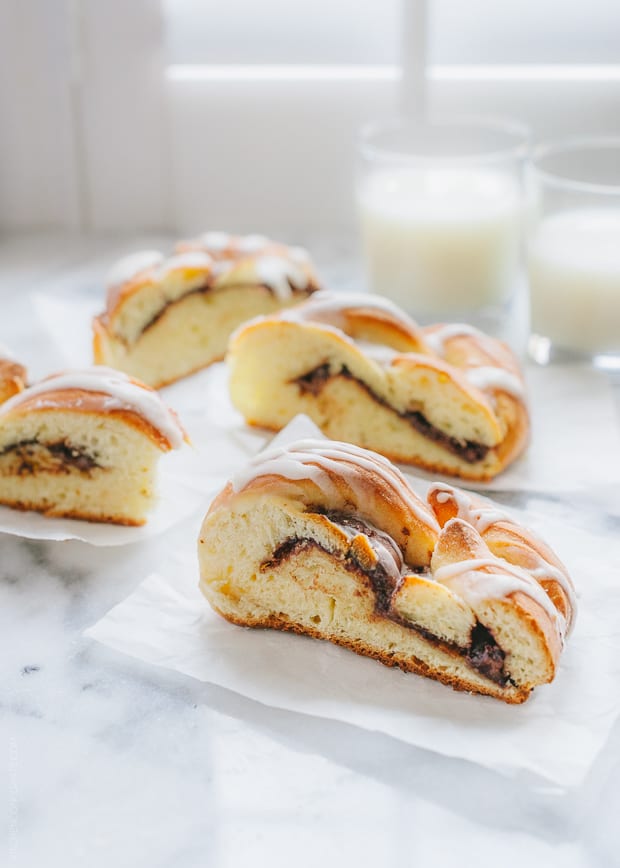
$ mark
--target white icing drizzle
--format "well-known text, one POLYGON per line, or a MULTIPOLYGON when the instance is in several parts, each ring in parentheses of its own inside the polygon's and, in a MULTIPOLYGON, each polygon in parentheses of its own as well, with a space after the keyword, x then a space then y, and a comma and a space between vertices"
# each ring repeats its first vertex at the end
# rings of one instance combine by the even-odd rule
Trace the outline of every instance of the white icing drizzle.
POLYGON ((528 571, 538 583, 542 583, 546 579, 551 579, 556 581, 563 590, 568 600, 570 609, 568 613, 567 626, 567 635, 571 634, 574 624, 577 607, 576 594, 571 578, 561 570, 551 564, 536 552, 532 552, 540 565, 535 568, 529 568, 528 571))
POLYGON ((524 386, 520 379, 514 374, 500 367, 482 366, 468 369, 465 373, 466 379, 474 386, 482 390, 503 391, 519 399, 524 399, 524 386))
POLYGON ((256 258, 255 263, 256 272, 258 280, 268 286, 280 300, 289 299, 292 293, 291 285, 298 289, 304 289, 308 286, 309 280, 304 270, 294 263, 280 256, 265 255, 256 258))
POLYGON ((328 291, 318 291, 307 302, 286 311, 280 315, 290 320, 301 322, 314 322, 342 329, 345 324, 345 316, 347 312, 361 309, 375 311, 387 316, 394 322, 413 334, 419 330, 415 321, 388 299, 376 295, 360 293, 335 293, 328 291))
POLYGON ((529 578, 527 574, 520 568, 494 557, 486 558, 473 558, 444 565, 434 570, 433 575, 436 581, 443 583, 464 573, 478 570, 484 567, 490 567, 496 569, 501 569, 520 578, 529 578))
POLYGON ((446 503, 452 500, 457 508, 457 517, 465 521, 472 526, 482 535, 492 525, 498 522, 503 521, 514 523, 510 517, 491 503, 484 503, 480 506, 474 506, 469 496, 464 492, 445 483, 435 483, 429 488, 428 495, 429 500, 432 493, 436 493, 438 503, 446 503))
POLYGON ((392 362, 400 353, 388 346, 364 340, 355 339, 353 342, 357 348, 367 356, 383 366, 389 366, 392 362))
POLYGON ((359 470, 364 470, 379 476, 388 485, 416 516, 418 520, 434 530, 439 531, 439 525, 429 508, 418 499, 399 470, 384 457, 351 444, 335 441, 306 439, 294 442, 285 448, 268 449, 256 456, 245 469, 236 475, 232 481, 233 489, 236 493, 257 477, 272 474, 293 480, 309 479, 328 495, 334 492, 328 471, 345 478, 361 504, 367 499, 366 481, 361 478, 358 486, 356 476, 360 476, 359 470))
POLYGON ((502 598, 519 591, 525 594, 541 606, 557 626, 561 636, 564 631, 564 619, 540 584, 525 570, 495 557, 469 559, 445 565, 433 571, 435 580, 450 587, 456 585, 456 591, 464 599, 475 607, 488 599, 502 598), (483 572, 481 568, 491 568, 494 572, 483 572))
POLYGON ((288 255, 291 261, 295 262, 297 264, 307 265, 312 261, 309 252, 305 248, 298 246, 288 247, 288 255))
MULTIPOLYGON (((346 313, 364 309, 374 311, 387 317, 417 338, 420 331, 415 321, 388 299, 375 295, 359 293, 334 293, 327 291, 319 291, 303 304, 279 313, 280 318, 300 323, 310 322, 344 331, 346 327, 346 313)), ((464 370, 463 374, 473 386, 484 391, 504 391, 520 399, 524 400, 524 387, 519 377, 499 366, 481 366, 464 370)), ((444 341, 457 334, 471 334, 487 338, 476 329, 465 324, 445 325, 432 335, 424 334, 423 338, 429 347, 441 355, 444 341)), ((364 353, 383 365, 389 364, 398 353, 390 348, 368 342, 356 341, 357 345, 364 353)))
POLYGON ((128 282, 141 272, 160 265, 165 261, 165 257, 160 251, 152 250, 143 250, 129 255, 119 260, 109 271, 105 279, 105 286, 109 289, 128 282))
MULTIPOLYGON (((184 433, 177 419, 161 399, 156 391, 133 382, 126 374, 104 366, 93 366, 90 368, 54 375, 32 386, 0 405, 0 416, 4 416, 14 408, 35 396, 61 390, 80 390, 105 394, 104 410, 128 410, 138 413, 163 435, 173 449, 183 446, 184 433)), ((45 401, 41 400, 36 406, 45 406, 45 401)))
POLYGON ((214 276, 219 276, 225 272, 228 271, 236 265, 236 262, 232 259, 224 259, 216 260, 213 265, 212 272, 214 276))
MULTIPOLYGON (((472 526, 482 536, 493 525, 499 522, 506 522, 515 526, 513 519, 507 514, 490 503, 484 503, 480 506, 474 505, 466 493, 444 483, 435 483, 429 488, 428 497, 434 492, 439 503, 445 503, 453 501, 457 509, 457 517, 472 526)), ((558 583, 565 593, 573 612, 576 608, 576 598, 573 584, 568 575, 559 568, 550 563, 537 551, 524 541, 529 555, 536 560, 538 566, 532 569, 528 567, 526 572, 538 583, 547 578, 554 580, 558 583)), ((512 567, 507 560, 501 558, 499 562, 507 569, 512 567)), ((530 530, 525 532, 534 537, 530 530)), ((515 566, 514 569, 526 570, 515 566)), ((571 617, 569 627, 573 624, 571 617)))
POLYGON ((444 356, 445 344, 449 339, 459 336, 474 336, 481 339, 485 339, 486 335, 476 328, 467 324, 456 323, 444 325, 429 333, 425 332, 424 337, 425 343, 439 355, 444 356))
POLYGON ((250 235, 239 237, 235 246, 238 251, 243 254, 249 254, 258 253, 266 247, 273 243, 266 236, 257 234, 250 234, 250 235))
POLYGON ((167 276, 172 270, 190 268, 188 269, 210 270, 213 263, 211 256, 204 251, 192 250, 175 254, 164 261, 157 270, 156 278, 161 280, 167 276))
POLYGON ((232 246, 235 237, 230 234, 222 231, 209 231, 201 235, 198 240, 200 244, 206 248, 209 252, 220 253, 232 246))
POLYGON ((122 259, 111 269, 106 278, 106 288, 111 289, 128 282, 139 274, 148 270, 152 272, 150 276, 153 280, 158 281, 163 279, 173 270, 183 268, 211 269, 212 263, 211 257, 203 251, 193 250, 175 254, 167 258, 162 253, 153 250, 138 252, 122 259))

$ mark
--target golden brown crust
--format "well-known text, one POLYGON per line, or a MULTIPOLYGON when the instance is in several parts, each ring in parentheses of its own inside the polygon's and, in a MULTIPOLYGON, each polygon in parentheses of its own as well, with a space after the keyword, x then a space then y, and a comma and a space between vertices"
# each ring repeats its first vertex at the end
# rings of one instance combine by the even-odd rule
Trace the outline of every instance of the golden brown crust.
MULTIPOLYGON (((505 342, 482 335, 463 334, 452 336, 444 341, 444 360, 450 366, 457 369, 469 370, 479 367, 496 367, 516 377, 524 384, 523 376, 518 362, 512 350, 505 342)), ((512 463, 524 450, 529 442, 530 430, 529 412, 525 402, 498 388, 494 388, 494 411, 504 430, 503 439, 494 449, 502 469, 512 463)), ((434 325, 421 330, 424 337, 431 335, 443 326, 434 325)), ((480 481, 490 481, 496 474, 479 477, 480 481)), ((465 471, 461 478, 477 479, 475 476, 467 476, 465 471)))
MULTIPOLYGON (((146 268, 127 281, 108 287, 106 294, 106 309, 104 313, 105 321, 109 324, 129 299, 149 286, 156 286, 162 280, 153 276, 153 268, 146 268)), ((184 280, 191 285, 197 280, 204 277, 205 288, 210 278, 210 268, 185 265, 180 265, 176 268, 171 270, 169 274, 175 272, 182 275, 184 280)))
POLYGON ((507 607, 513 606, 518 612, 522 621, 530 633, 536 635, 540 639, 539 646, 542 650, 545 657, 548 671, 547 683, 553 681, 563 647, 562 641, 556 627, 550 619, 546 611, 534 600, 524 593, 518 591, 509 595, 501 604, 507 607))
POLYGON ((345 324, 344 332, 352 338, 382 344, 401 352, 412 353, 422 353, 428 351, 420 330, 403 321, 396 320, 387 313, 360 305, 359 307, 346 309, 341 313, 345 324))
POLYGON ((146 523, 146 519, 132 519, 125 516, 103 515, 98 513, 93 515, 77 510, 69 510, 51 507, 42 507, 40 503, 21 500, 17 501, 16 500, 0 499, 0 505, 5 506, 21 511, 35 511, 47 517, 72 519, 81 520, 93 523, 100 523, 112 524, 131 527, 137 527, 142 526, 146 523))
POLYGON ((172 448, 168 439, 156 428, 137 412, 129 409, 108 408, 106 404, 109 400, 109 395, 102 393, 73 389, 56 390, 34 395, 22 401, 9 412, 13 417, 33 412, 40 413, 59 411, 108 416, 119 419, 128 425, 146 436, 163 451, 168 451, 172 448))
MULTIPOLYGON (((516 610, 525 628, 542 640, 541 647, 546 658, 549 675, 548 682, 553 678, 562 649, 562 641, 557 629, 556 622, 551 620, 550 615, 534 599, 519 591, 515 591, 502 599, 495 601, 494 605, 516 610)), ((445 564, 484 559, 494 554, 489 548, 486 541, 472 525, 457 517, 453 517, 443 524, 443 531, 433 555, 433 563, 434 569, 445 564)), ((486 575, 511 574, 501 559, 494 558, 495 563, 476 567, 476 571, 486 575)))
MULTIPOLYGON (((103 313, 94 318, 100 328, 107 331, 111 329, 114 320, 128 300, 149 287, 155 288, 172 274, 180 275, 187 286, 187 292, 205 291, 224 291, 229 288, 250 287, 269 291, 269 287, 261 283, 259 277, 249 280, 248 268, 252 266, 257 256, 248 254, 243 257, 226 272, 213 271, 211 267, 181 264, 169 271, 164 278, 159 277, 152 267, 145 268, 128 280, 108 287, 106 293, 106 306, 103 313), (239 270, 239 280, 234 276, 239 270)), ((303 264, 299 266, 308 280, 307 286, 290 290, 296 294, 309 296, 319 288, 318 280, 309 264, 303 264)), ((177 297, 167 300, 166 305, 175 304, 183 300, 186 294, 181 294, 177 297)))
MULTIPOLYGON (((574 596, 568 594, 565 585, 572 589, 572 582, 567 568, 548 545, 530 530, 516 523, 506 516, 480 529, 481 538, 494 555, 526 570, 543 571, 538 580, 556 608, 563 615, 569 630, 574 620, 575 612, 574 596), (563 584, 554 575, 554 571, 558 571, 565 580, 563 584), (544 572, 546 564, 552 567, 547 578, 544 572)), ((429 490, 427 499, 442 528, 460 515, 458 501, 466 499, 472 510, 489 508, 489 502, 473 494, 460 492, 457 497, 446 497, 446 492, 438 487, 429 490)))
POLYGON ((354 642, 339 636, 327 636, 318 630, 304 627, 275 616, 252 619, 244 619, 223 611, 211 603, 213 609, 226 620, 238 626, 253 628, 276 629, 327 641, 366 657, 376 660, 386 666, 401 669, 402 671, 429 677, 459 692, 468 692, 498 698, 509 704, 521 704, 527 700, 531 692, 527 689, 515 687, 503 688, 489 682, 483 685, 478 682, 469 682, 463 678, 457 679, 437 669, 431 670, 427 664, 411 656, 404 657, 394 653, 382 652, 360 641, 354 642))
MULTIPOLYGON (((428 566, 437 540, 437 525, 431 510, 413 491, 407 490, 413 506, 409 505, 398 493, 398 488, 391 485, 378 474, 351 461, 338 460, 338 470, 331 468, 322 468, 329 480, 329 492, 309 478, 301 479, 285 479, 279 475, 265 472, 251 479, 236 492, 229 482, 212 503, 207 514, 211 515, 221 508, 228 508, 237 498, 246 497, 283 496, 302 503, 329 509, 356 513, 389 534, 406 554, 408 562, 415 566, 428 566)), ((309 465, 313 467, 319 466, 310 460, 309 465)))
POLYGON ((456 689, 485 694, 514 704, 523 703, 535 686, 553 681, 572 614, 571 602, 560 595, 566 574, 559 575, 560 561, 538 540, 486 501, 470 500, 466 492, 439 484, 429 490, 428 503, 438 525, 426 526, 420 561, 412 557, 410 543, 425 525, 417 502, 409 503, 399 481, 390 499, 382 488, 389 478, 390 466, 370 451, 334 442, 317 440, 294 443, 286 449, 267 452, 220 492, 205 518, 200 537, 201 587, 212 606, 227 619, 243 626, 278 628, 330 641, 386 664, 433 678, 456 689), (345 478, 349 462, 355 465, 355 480, 345 478))
POLYGON ((108 323, 107 314, 104 313, 94 317, 92 321, 93 335, 93 359, 95 364, 104 364, 106 356, 105 357, 104 343, 108 334, 108 323))
POLYGON ((12 360, 0 358, 0 403, 2 403, 25 389, 27 382, 27 372, 25 367, 18 363, 12 360))
MULTIPOLYGON (((494 449, 501 458, 504 468, 519 455, 527 443, 529 435, 529 427, 523 427, 522 420, 505 439, 494 449)), ((454 475, 454 471, 451 465, 419 459, 413 460, 401 454, 392 453, 388 450, 383 450, 381 454, 394 463, 416 466, 432 474, 454 475)), ((469 470, 465 467, 460 469, 458 475, 460 479, 481 482, 493 481, 498 472, 486 473, 478 469, 469 470)), ((251 417, 245 417, 246 424, 254 428, 276 434, 282 428, 267 425, 262 422, 251 417)))
MULTIPOLYGON (((444 359, 450 364, 458 368, 482 367, 487 366, 502 368, 522 378, 521 372, 517 359, 508 344, 496 338, 491 338, 485 335, 465 334, 458 334, 447 338, 443 341, 444 351, 444 359)), ((431 337, 447 325, 443 323, 421 328, 422 339, 427 339, 431 337)))

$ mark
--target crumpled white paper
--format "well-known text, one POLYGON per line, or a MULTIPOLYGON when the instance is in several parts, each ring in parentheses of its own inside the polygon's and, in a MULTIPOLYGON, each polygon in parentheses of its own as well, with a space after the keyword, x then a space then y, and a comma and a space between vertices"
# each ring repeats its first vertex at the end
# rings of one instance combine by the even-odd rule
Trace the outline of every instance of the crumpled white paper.
MULTIPOLYGON (((611 388, 605 375, 586 367, 551 366, 544 368, 530 364, 525 370, 532 418, 532 438, 527 452, 495 480, 483 484, 465 483, 466 487, 495 491, 533 491, 550 493, 620 485, 620 463, 617 458, 620 439, 620 429, 611 388)), ((92 363, 90 320, 101 304, 91 299, 39 295, 35 297, 35 310, 42 325, 54 340, 67 365, 77 366, 92 363)), ((225 383, 225 375, 218 364, 213 377, 205 377, 205 371, 161 391, 167 401, 182 414, 187 410, 197 411, 205 407, 203 399, 205 387, 209 389, 208 419, 220 428, 227 428, 242 437, 243 421, 230 404, 225 383)), ((447 477, 415 470, 422 478, 451 480, 447 477)))
MULTIPOLYGON (((135 592, 87 631, 86 635, 129 655, 229 689, 269 706, 347 722, 447 756, 463 758, 506 774, 529 772, 564 788, 580 784, 605 742, 620 711, 620 583, 608 565, 620 563, 620 541, 605 540, 580 528, 556 524, 533 512, 513 510, 516 519, 535 528, 567 563, 579 590, 580 604, 575 630, 568 642, 554 683, 539 687, 523 706, 508 706, 488 698, 460 694, 434 682, 395 670, 328 643, 269 630, 252 630, 231 625, 213 612, 197 588, 198 569, 194 550, 176 555, 161 574, 151 574, 135 592)), ((316 428, 300 416, 277 437, 281 444, 305 436, 316 436, 316 428)), ((419 491, 426 485, 417 478, 413 486, 419 491)))

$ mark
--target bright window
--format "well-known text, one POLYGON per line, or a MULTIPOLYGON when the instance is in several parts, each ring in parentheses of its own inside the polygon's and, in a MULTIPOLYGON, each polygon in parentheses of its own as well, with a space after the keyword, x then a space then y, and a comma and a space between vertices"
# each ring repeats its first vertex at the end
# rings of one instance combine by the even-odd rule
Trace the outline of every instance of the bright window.
MULTIPOLYGON (((166 28, 166 51, 169 64, 343 64, 392 65, 399 62, 399 28, 401 4, 398 0, 301 0, 288 3, 276 0, 163 0, 166 28)), ((607 64, 619 62, 620 4, 617 0, 590 0, 578 3, 556 0, 429 0, 429 59, 432 64, 607 64)))

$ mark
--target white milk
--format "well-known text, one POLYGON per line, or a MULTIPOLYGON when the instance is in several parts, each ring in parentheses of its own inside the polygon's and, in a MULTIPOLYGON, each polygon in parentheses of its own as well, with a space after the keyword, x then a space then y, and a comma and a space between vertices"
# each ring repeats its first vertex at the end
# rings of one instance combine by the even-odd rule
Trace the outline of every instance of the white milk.
POLYGON ((531 301, 532 331, 551 340, 557 347, 592 354, 620 350, 620 208, 571 210, 550 216, 542 221, 530 247, 528 265, 531 301))
POLYGON ((520 251, 521 219, 521 199, 517 182, 510 176, 490 169, 452 167, 419 169, 397 168, 373 170, 361 183, 358 193, 364 249, 372 290, 388 296, 415 315, 466 311, 496 305, 506 299, 514 287, 520 251))

